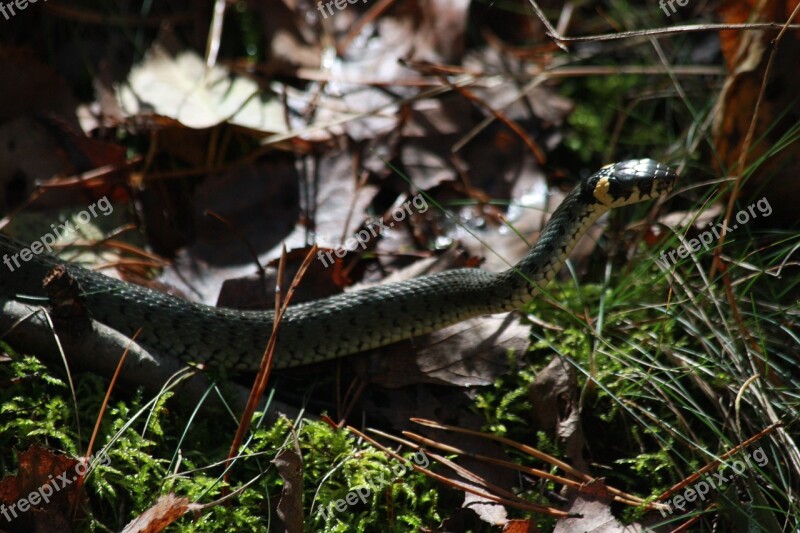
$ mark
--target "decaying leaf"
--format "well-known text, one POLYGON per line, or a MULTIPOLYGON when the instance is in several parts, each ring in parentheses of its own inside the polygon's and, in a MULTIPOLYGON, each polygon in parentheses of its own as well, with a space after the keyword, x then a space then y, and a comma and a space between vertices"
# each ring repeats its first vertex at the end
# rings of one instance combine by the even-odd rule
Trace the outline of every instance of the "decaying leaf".
POLYGON ((640 533, 644 529, 638 524, 624 525, 614 517, 607 502, 592 499, 581 496, 574 501, 569 511, 582 515, 582 518, 574 518, 560 519, 552 533, 640 533))
MULTIPOLYGON (((717 103, 713 133, 717 157, 713 158, 722 175, 740 176, 753 165, 758 164, 753 173, 743 184, 742 195, 751 202, 766 196, 774 211, 774 218, 762 218, 758 223, 778 226, 797 224, 800 220, 796 206, 796 199, 800 193, 800 182, 795 178, 800 172, 800 153, 796 127, 800 119, 800 108, 797 104, 797 96, 800 92, 800 82, 795 74, 800 53, 800 33, 796 30, 786 32, 779 41, 774 41, 778 33, 771 31, 721 32, 721 39, 729 74, 717 103), (764 84, 763 98, 756 108, 764 84), (741 155, 744 151, 747 155, 742 162, 741 155), (771 68, 767 70, 773 53, 771 68)), ((797 6, 797 1, 771 0, 767 1, 741 0, 728 0, 719 7, 724 22, 731 23, 785 21, 797 6)))
POLYGON ((520 324, 519 314, 510 313, 471 319, 419 338, 408 341, 399 342, 375 351, 376 356, 357 359, 355 363, 365 370, 369 380, 384 387, 398 387, 416 383, 433 383, 454 385, 464 387, 490 385, 501 375, 507 371, 509 351, 524 355, 529 344, 529 327, 520 324))
POLYGON ((474 494, 465 491, 465 498, 463 507, 473 510, 480 518, 484 522, 496 526, 504 526, 508 521, 508 515, 505 507, 474 494))
POLYGON ((303 505, 302 498, 303 492, 302 457, 299 453, 299 447, 295 450, 285 449, 278 453, 273 462, 277 467, 283 482, 282 492, 277 512, 284 524, 287 533, 303 533, 303 505))
POLYGON ((85 494, 80 490, 79 480, 82 463, 66 455, 57 454, 38 446, 32 446, 25 451, 19 454, 18 474, 5 477, 0 483, 0 500, 3 519, 0 527, 13 533, 35 531, 70 531, 73 520, 72 510, 76 509, 80 517, 82 505, 86 505, 85 494))
POLYGON ((199 510, 203 506, 196 504, 190 504, 187 498, 179 497, 170 493, 159 498, 153 506, 132 521, 124 528, 122 533, 157 533, 164 530, 168 526, 190 511, 199 510))

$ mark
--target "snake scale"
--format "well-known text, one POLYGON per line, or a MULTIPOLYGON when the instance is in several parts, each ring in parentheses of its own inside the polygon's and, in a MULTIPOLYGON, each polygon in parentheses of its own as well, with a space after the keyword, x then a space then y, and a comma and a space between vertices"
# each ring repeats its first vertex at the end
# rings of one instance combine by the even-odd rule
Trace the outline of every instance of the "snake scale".
MULTIPOLYGON (((359 352, 431 332, 474 316, 510 311, 530 300, 556 275, 579 239, 596 219, 610 209, 659 197, 670 192, 678 177, 669 167, 650 159, 623 161, 606 166, 579 183, 558 206, 535 244, 520 262, 504 272, 492 273, 478 269, 457 269, 290 306, 280 325, 275 362, 277 368, 309 364, 359 352)), ((206 306, 111 278, 71 263, 66 263, 66 269, 78 283, 87 308, 94 319, 128 336, 143 327, 138 342, 149 351, 177 357, 184 361, 209 364, 245 372, 257 370, 272 328, 274 311, 244 311, 206 306)), ((51 255, 35 255, 12 272, 0 265, 0 297, 21 299, 25 295, 43 296, 42 280, 51 269, 62 262, 51 255)), ((0 234, 0 256, 19 254, 24 245, 0 234)))

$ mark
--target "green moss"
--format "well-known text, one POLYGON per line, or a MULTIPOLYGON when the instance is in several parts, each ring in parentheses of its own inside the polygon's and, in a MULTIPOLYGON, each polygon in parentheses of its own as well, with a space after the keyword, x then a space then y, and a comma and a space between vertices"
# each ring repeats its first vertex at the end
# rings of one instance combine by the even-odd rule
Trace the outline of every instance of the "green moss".
MULTIPOLYGON (((309 531, 409 531, 438 524, 438 485, 409 466, 394 460, 343 430, 335 430, 323 422, 302 420, 297 426, 284 417, 267 426, 259 413, 254 421, 252 436, 232 472, 232 490, 252 480, 253 484, 235 496, 233 506, 216 505, 196 516, 183 517, 173 528, 178 531, 264 531, 275 518, 274 512, 284 484, 270 460, 296 436, 302 454, 303 470, 303 500, 306 506, 306 523, 309 531), (336 503, 358 487, 370 487, 369 493, 343 511, 336 510, 336 503)), ((208 503, 223 497, 222 462, 236 427, 230 424, 227 432, 220 433, 220 425, 201 422, 186 428, 187 420, 169 412, 169 393, 151 403, 140 393, 111 404, 102 420, 94 465, 85 484, 93 515, 86 530, 126 523, 153 505, 158 497, 171 492, 197 503, 208 503), (179 450, 175 447, 184 432, 187 436, 179 450)), ((87 374, 75 377, 83 429, 80 440, 74 430, 75 415, 67 386, 33 358, 24 357, 0 368, 0 380, 15 379, 15 386, 0 390, 0 413, 3 417, 0 427, 0 458, 7 473, 16 471, 18 460, 16 453, 36 442, 75 455, 84 453, 88 433, 105 392, 103 380, 87 374)), ((422 466, 429 462, 416 456, 422 466)))

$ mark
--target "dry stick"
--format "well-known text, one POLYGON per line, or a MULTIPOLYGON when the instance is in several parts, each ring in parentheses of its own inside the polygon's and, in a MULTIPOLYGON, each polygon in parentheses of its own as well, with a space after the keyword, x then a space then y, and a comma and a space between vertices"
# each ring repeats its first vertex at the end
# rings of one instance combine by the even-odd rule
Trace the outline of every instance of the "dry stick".
MULTIPOLYGON (((704 66, 670 67, 667 71, 662 67, 619 66, 615 67, 593 66, 577 66, 573 67, 542 68, 526 76, 526 80, 533 77, 521 91, 521 95, 526 94, 536 86, 541 84, 550 79, 561 77, 593 76, 600 75, 639 74, 668 75, 674 79, 678 74, 693 75, 724 75, 724 70, 716 67, 710 68, 704 66)), ((425 61, 414 61, 402 60, 404 65, 422 72, 433 72, 441 78, 441 74, 457 75, 468 74, 477 79, 487 75, 483 72, 450 65, 438 65, 425 61)), ((476 126, 461 139, 454 144, 452 151, 457 152, 479 132, 489 125, 493 119, 487 116, 480 124, 476 126)), ((520 135, 529 147, 533 144, 524 133, 520 135)), ((505 123, 519 135, 519 131, 515 128, 516 123, 505 123)), ((532 149, 535 155, 541 152, 537 149, 532 149)), ((520 100, 522 96, 518 96, 513 101, 520 100)), ((494 112, 490 106, 483 104, 487 108, 494 112)), ((543 155, 539 162, 543 162, 543 155)), ((499 118, 495 112, 495 118, 499 118)))
POLYGON ((276 346, 278 329, 286 310, 295 291, 317 251, 317 246, 313 244, 295 276, 283 302, 280 299, 280 288, 285 265, 286 251, 284 246, 279 266, 278 278, 276 286, 276 310, 274 318, 272 333, 265 349, 261 364, 234 438, 225 463, 226 472, 223 479, 227 484, 230 473, 230 465, 240 446, 248 429, 259 400, 263 394, 271 371, 273 358, 276 346))
MULTIPOLYGON (((528 446, 506 438, 453 426, 448 425, 429 420, 417 418, 410 418, 411 421, 427 427, 471 435, 496 441, 515 448, 525 453, 543 461, 549 463, 574 476, 585 483, 595 483, 597 479, 577 470, 566 463, 550 455, 528 446)), ((629 494, 610 486, 605 486, 609 493, 625 500, 637 502, 640 504, 645 503, 645 500, 636 496, 629 494)))
MULTIPOLYGON (((558 35, 553 36, 563 42, 596 41, 603 41, 642 36, 688 32, 746 29, 781 29, 785 25, 776 23, 752 23, 748 24, 718 24, 688 25, 650 30, 640 30, 593 36, 569 38, 558 35)), ((352 116, 327 121, 323 124, 307 127, 301 130, 294 130, 288 133, 271 135, 262 141, 263 151, 269 145, 290 139, 300 135, 323 130, 329 127, 342 124, 365 117, 370 116, 396 105, 395 102, 378 106, 365 112, 359 112, 352 116)), ((412 102, 437 95, 446 92, 443 87, 434 87, 403 101, 412 102)), ((788 25, 787 28, 794 29, 800 29, 800 25, 788 25)), ((475 80, 468 80, 459 82, 472 84, 475 80)), ((262 152, 257 151, 253 158, 262 152)))
POLYGON ((410 419, 411 421, 427 427, 471 435, 497 441, 515 448, 536 458, 549 463, 578 478, 586 482, 592 482, 596 480, 588 475, 575 469, 566 463, 550 455, 533 448, 499 436, 483 433, 476 431, 440 423, 435 421, 415 417, 410 419))
POLYGON ((159 497, 153 505, 126 526, 121 533, 138 533, 143 531, 152 532, 160 532, 165 530, 167 525, 171 524, 183 516, 191 512, 196 515, 227 502, 240 495, 260 479, 261 475, 257 475, 252 479, 228 494, 224 494, 219 498, 206 504, 190 503, 188 498, 176 496, 172 493, 159 497), (155 509, 160 509, 160 518, 154 522, 150 529, 140 527, 138 522, 145 513, 152 513, 155 509))
POLYGON ((681 489, 688 484, 693 482, 710 470, 714 469, 722 462, 737 452, 744 447, 749 445, 765 436, 784 424, 782 422, 778 422, 769 426, 754 436, 741 443, 724 454, 717 460, 711 462, 697 472, 689 476, 666 491, 655 500, 659 501, 670 496, 681 489))
MULTIPOLYGON (((143 161, 141 156, 136 156, 120 164, 108 165, 100 166, 87 171, 65 176, 57 174, 53 177, 43 180, 36 189, 41 190, 67 188, 71 188, 77 186, 86 186, 99 181, 102 184, 115 183, 110 178, 117 174, 129 169, 143 161)), ((123 180, 117 179, 118 182, 123 180)))
POLYGON ((100 424, 108 404, 111 393, 117 381, 123 365, 129 352, 131 346, 142 332, 141 326, 130 338, 130 341, 127 346, 120 359, 107 389, 106 394, 99 410, 95 426, 88 445, 85 458, 88 462, 89 457, 90 459, 92 449, 98 433, 100 424))
MULTIPOLYGON (((692 517, 688 520, 676 528, 671 530, 670 533, 681 533, 688 530, 688 528, 695 524, 698 521, 704 517, 701 515, 697 515, 692 517)), ((717 507, 717 504, 712 504, 706 509, 711 510, 717 507)))
POLYGON ((426 70, 438 74, 441 80, 453 90, 459 93, 466 99, 476 104, 490 112, 495 118, 504 124, 514 132, 525 144, 532 153, 540 165, 546 164, 546 157, 542 150, 516 122, 508 117, 502 112, 493 108, 490 104, 474 94, 466 88, 460 87, 450 82, 443 73, 439 72, 436 65, 428 64, 426 70))
POLYGON ((216 65, 222 36, 223 26, 227 3, 227 0, 215 0, 207 40, 205 54, 205 59, 206 69, 211 69, 216 65))
POLYGON ((361 397, 369 382, 356 376, 345 393, 342 403, 339 397, 340 386, 341 365, 337 368, 337 410, 340 420, 346 420, 355 407, 356 403, 361 397))
MULTIPOLYGON (((547 74, 551 78, 592 76, 608 74, 638 74, 667 75, 663 67, 635 66, 573 66, 549 69, 541 68, 521 76, 510 75, 509 78, 529 81, 532 76, 547 74)), ((446 86, 437 80, 424 78, 400 80, 381 80, 372 78, 354 77, 346 77, 314 69, 302 68, 294 72, 295 77, 305 80, 324 82, 334 81, 340 83, 378 87, 414 87, 425 88, 446 86)), ((671 68, 672 73, 676 75, 695 76, 709 76, 726 74, 722 67, 699 65, 678 65, 671 68)), ((436 67, 450 75, 458 75, 467 74, 480 78, 491 80, 498 75, 452 65, 440 65, 436 67)), ((427 64, 421 61, 400 60, 404 65, 414 69, 417 64, 427 64)))
MULTIPOLYGON (((107 389, 106 394, 100 407, 92 434, 85 455, 84 460, 88 465, 96 438, 100 428, 100 424, 109 402, 111 393, 116 383, 131 346, 142 332, 141 326, 130 338, 130 340, 120 359, 107 389)), ((82 491, 85 475, 79 475, 77 482, 77 490, 82 491)), ((78 499, 76 498, 70 514, 75 518, 77 511, 77 505, 78 499)))
POLYGON ((205 216, 209 216, 223 224, 230 234, 232 234, 239 239, 246 248, 249 253, 251 258, 257 267, 259 274, 259 278, 263 281, 266 274, 265 269, 262 265, 258 257, 258 253, 255 249, 250 241, 237 226, 237 225, 229 221, 228 219, 209 209, 205 209, 203 213, 205 216))
MULTIPOLYGON (((517 501, 524 504, 537 505, 522 499, 511 491, 495 485, 484 478, 457 464, 443 456, 429 450, 425 450, 420 447, 415 447, 428 457, 437 461, 441 464, 448 467, 460 476, 489 490, 494 494, 499 495, 511 501, 517 501)), ((550 509, 550 507, 542 506, 550 509)))
POLYGON ((105 248, 134 254, 144 259, 122 259, 115 261, 106 261, 101 264, 95 265, 92 268, 97 271, 110 268, 115 268, 121 266, 153 268, 166 267, 169 263, 158 256, 150 253, 134 245, 121 241, 115 240, 114 236, 118 235, 134 228, 134 224, 127 224, 113 230, 111 234, 100 240, 94 241, 87 241, 79 239, 71 241, 70 243, 62 246, 56 245, 60 250, 68 250, 74 246, 90 249, 98 249, 101 245, 105 248))
POLYGON ((93 267, 96 271, 113 268, 113 269, 126 268, 130 269, 134 268, 139 270, 146 269, 163 268, 164 266, 163 261, 156 262, 149 260, 142 260, 126 259, 117 261, 109 262, 93 267))
MULTIPOLYGON (((496 503, 529 511, 543 513, 556 518, 582 518, 582 515, 575 513, 571 513, 535 504, 523 503, 505 499, 475 488, 475 487, 447 478, 415 464, 409 463, 412 468, 444 484, 460 490, 474 494, 496 503)), ((408 461, 382 445, 370 437, 351 426, 345 426, 348 430, 394 458, 402 462, 408 461)))
POLYGON ((505 489, 494 484, 474 473, 456 464, 445 457, 428 450, 423 450, 423 448, 414 442, 375 429, 367 428, 370 432, 401 444, 414 450, 420 451, 425 455, 438 461, 451 469, 461 476, 469 480, 479 484, 492 491, 509 499, 514 500, 524 501, 512 492, 505 489))
MULTIPOLYGON (((366 111, 353 113, 347 116, 324 121, 323 123, 292 130, 286 133, 274 134, 261 141, 262 147, 251 155, 245 156, 235 164, 244 165, 267 150, 268 146, 278 143, 283 143, 291 139, 314 132, 320 131, 366 117, 372 116, 390 109, 399 104, 395 102, 390 102, 372 108, 366 111)), ((411 103, 444 94, 449 91, 449 87, 437 84, 415 95, 402 99, 400 103, 411 103)), ((187 171, 162 172, 148 176, 146 179, 164 179, 177 177, 187 174, 187 171)), ((469 76, 455 81, 458 86, 475 85, 478 81, 469 76)), ((701 74, 703 73, 687 70, 681 73, 690 74, 701 74)), ((625 68, 616 69, 632 73, 634 72, 625 68)), ((190 174, 198 174, 202 171, 189 171, 190 174)), ((394 85, 385 82, 384 85, 394 85)), ((538 81, 534 86, 542 83, 538 81)), ((207 173, 204 169, 201 173, 207 173)), ((526 88, 523 92, 530 89, 526 88)))
MULTIPOLYGON (((450 454, 457 454, 466 457, 498 466, 519 471, 552 481, 569 487, 580 493, 592 493, 583 488, 588 485, 537 469, 517 464, 507 461, 475 453, 459 448, 438 442, 408 431, 403 431, 404 435, 428 446, 439 449, 450 454)), ((646 502, 642 499, 631 495, 613 495, 614 500, 634 507, 640 506, 646 502)), ((658 509, 658 505, 647 504, 654 509, 658 509)))
MULTIPOLYGON (((535 73, 535 78, 522 89, 523 94, 550 78, 560 77, 587 76, 608 74, 642 74, 665 75, 663 68, 630 66, 614 67, 591 66, 585 67, 580 66, 545 70, 535 73)), ((425 82, 418 80, 383 81, 364 79, 346 79, 302 68, 298 73, 300 78, 316 79, 328 81, 333 80, 348 83, 378 86, 415 85, 429 88, 413 98, 402 99, 405 104, 447 92, 449 87, 438 82, 425 82)), ((348 118, 329 121, 321 126, 317 125, 301 130, 294 130, 288 134, 274 135, 263 144, 267 145, 276 142, 283 142, 287 139, 302 135, 309 132, 321 130, 333 125, 341 124, 381 112, 395 103, 379 106, 366 112, 360 113, 348 118)), ((693 66, 678 66, 671 69, 672 75, 719 75, 725 73, 719 67, 693 66)), ((458 67, 439 65, 438 68, 446 72, 459 72, 458 67)), ((494 119, 488 116, 476 129, 483 129, 494 119)), ((426 64, 413 61, 401 61, 407 66, 413 68, 418 64, 426 64)), ((462 140, 455 144, 454 151, 459 151, 458 146, 466 141, 462 140)), ((479 79, 473 79, 468 85, 478 85, 479 79)), ((161 173, 157 178, 164 179, 172 176, 161 173)), ((463 80, 455 83, 462 85, 467 84, 463 80)), ((471 76, 486 76, 483 72, 471 76)), ((464 72, 472 72, 465 69, 460 69, 464 72)), ((525 79, 531 77, 527 74, 525 79)))
POLYGON ((635 30, 589 36, 568 37, 550 31, 547 35, 562 43, 581 42, 606 41, 657 35, 666 35, 690 32, 701 32, 725 30, 758 30, 771 29, 779 32, 782 28, 793 29, 800 29, 800 24, 790 24, 772 22, 768 23, 703 24, 673 26, 666 28, 658 28, 642 30, 635 30))
MULTIPOLYGON (((169 265, 169 262, 152 253, 146 251, 134 245, 115 239, 119 236, 130 231, 136 231, 136 225, 132 223, 128 223, 117 227, 109 232, 101 239, 94 242, 90 247, 98 249, 101 245, 105 248, 111 248, 121 252, 128 252, 142 258, 146 258, 150 261, 144 263, 151 267, 165 267, 169 265)), ((142 261, 130 260, 135 264, 142 261)), ((104 268, 102 266, 95 268, 104 268)))
POLYGON ((532 8, 537 16, 543 24, 547 31, 547 35, 552 36, 557 36, 555 44, 564 52, 568 52, 567 47, 560 41, 563 41, 563 38, 561 38, 559 33, 551 24, 547 18, 539 7, 535 0, 528 0, 532 8))

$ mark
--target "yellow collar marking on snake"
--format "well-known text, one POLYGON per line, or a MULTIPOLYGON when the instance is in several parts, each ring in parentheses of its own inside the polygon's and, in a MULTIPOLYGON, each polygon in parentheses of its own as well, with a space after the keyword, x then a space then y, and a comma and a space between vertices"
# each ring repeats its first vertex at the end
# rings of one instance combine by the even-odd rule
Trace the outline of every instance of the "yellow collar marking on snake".
POLYGON ((609 179, 604 177, 599 180, 595 187, 593 194, 596 199, 602 204, 610 206, 614 204, 615 200, 613 196, 609 193, 610 185, 609 179))

